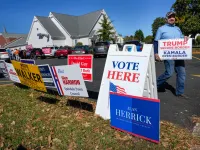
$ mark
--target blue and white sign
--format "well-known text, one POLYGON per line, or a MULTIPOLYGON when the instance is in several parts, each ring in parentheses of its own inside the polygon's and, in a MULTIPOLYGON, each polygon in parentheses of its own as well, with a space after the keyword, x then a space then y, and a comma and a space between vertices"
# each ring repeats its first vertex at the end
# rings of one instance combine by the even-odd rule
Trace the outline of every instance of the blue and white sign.
POLYGON ((110 92, 110 101, 111 121, 111 125, 112 127, 121 131, 126 132, 135 136, 148 140, 152 142, 159 143, 160 129, 160 100, 156 99, 151 99, 143 97, 136 97, 127 95, 119 94, 112 85, 112 91, 116 91, 117 92, 110 92))
POLYGON ((35 64, 35 60, 31 59, 20 59, 20 62, 30 64, 35 64))
POLYGON ((51 68, 55 82, 55 84, 57 88, 59 95, 73 96, 84 97, 88 97, 88 93, 83 78, 80 67, 78 64, 73 64, 75 65, 70 65, 56 66, 52 66, 51 68))
POLYGON ((48 64, 45 65, 38 65, 38 67, 39 69, 44 82, 45 86, 51 88, 56 88, 54 78, 53 80, 52 73, 48 64))

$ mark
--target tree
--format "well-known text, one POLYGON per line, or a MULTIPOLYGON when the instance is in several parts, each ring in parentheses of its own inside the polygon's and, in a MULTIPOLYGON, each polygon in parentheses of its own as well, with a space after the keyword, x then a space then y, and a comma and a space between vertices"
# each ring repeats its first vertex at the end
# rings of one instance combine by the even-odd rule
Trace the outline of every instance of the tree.
POLYGON ((172 10, 176 12, 176 25, 179 26, 183 33, 187 35, 192 34, 192 35, 196 35, 200 30, 200 0, 176 0, 176 2, 172 5, 171 10, 172 10))
POLYGON ((144 42, 148 44, 152 44, 153 43, 154 37, 152 35, 148 35, 144 40, 144 42))
POLYGON ((114 29, 112 25, 111 26, 112 21, 111 23, 106 16, 107 15, 103 15, 103 20, 102 18, 101 23, 99 23, 101 26, 101 30, 100 28, 97 32, 100 40, 103 41, 109 41, 113 40, 115 32, 113 31, 114 29))
POLYGON ((152 30, 153 36, 154 38, 159 27, 165 24, 166 22, 165 18, 163 17, 159 17, 155 19, 152 25, 152 30))
POLYGON ((128 42, 129 41, 134 40, 134 36, 130 35, 132 36, 126 36, 122 39, 124 39, 124 42, 128 42))
POLYGON ((195 45, 200 45, 200 36, 198 36, 195 41, 195 45))
POLYGON ((136 37, 134 38, 140 41, 143 41, 144 39, 144 35, 142 31, 143 30, 138 29, 140 30, 136 30, 135 35, 134 37, 136 37))

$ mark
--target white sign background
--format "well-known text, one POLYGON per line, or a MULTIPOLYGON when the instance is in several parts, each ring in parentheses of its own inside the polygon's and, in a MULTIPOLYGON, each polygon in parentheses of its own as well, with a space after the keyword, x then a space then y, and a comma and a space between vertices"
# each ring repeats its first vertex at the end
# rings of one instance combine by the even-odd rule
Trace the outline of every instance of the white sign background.
POLYGON ((58 80, 59 83, 57 88, 59 89, 57 90, 61 90, 61 94, 63 95, 70 96, 77 96, 88 97, 88 95, 84 80, 83 79, 82 74, 80 68, 78 64, 74 64, 76 65, 72 65, 56 66, 52 66, 54 74, 58 80), (80 81, 80 85, 67 85, 63 83, 62 76, 67 77, 69 81, 70 80, 78 80, 80 81))
POLYGON ((192 59, 192 40, 191 38, 186 42, 184 42, 184 39, 175 39, 163 40, 159 40, 158 45, 158 53, 161 60, 188 60, 192 59))
POLYGON ((10 79, 11 80, 18 83, 21 83, 14 68, 12 64, 8 63, 4 63, 6 64, 6 66, 10 79))

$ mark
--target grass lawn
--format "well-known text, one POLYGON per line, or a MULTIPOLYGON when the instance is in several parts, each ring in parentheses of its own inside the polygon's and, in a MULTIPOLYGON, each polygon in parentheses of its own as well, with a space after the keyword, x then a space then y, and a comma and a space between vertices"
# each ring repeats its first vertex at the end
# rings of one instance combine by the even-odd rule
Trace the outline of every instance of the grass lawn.
POLYGON ((15 86, 0 87, 0 88, 0 149, 15 149, 23 147, 29 149, 59 149, 71 149, 101 150, 104 149, 108 150, 117 149, 121 150, 124 149, 168 149, 188 149, 195 145, 200 145, 200 138, 194 138, 191 133, 192 132, 165 121, 161 121, 161 140, 160 144, 156 144, 134 137, 122 132, 115 130, 110 127, 109 122, 102 119, 94 115, 94 111, 97 103, 83 98, 63 97, 40 92, 30 89, 22 88, 15 86))

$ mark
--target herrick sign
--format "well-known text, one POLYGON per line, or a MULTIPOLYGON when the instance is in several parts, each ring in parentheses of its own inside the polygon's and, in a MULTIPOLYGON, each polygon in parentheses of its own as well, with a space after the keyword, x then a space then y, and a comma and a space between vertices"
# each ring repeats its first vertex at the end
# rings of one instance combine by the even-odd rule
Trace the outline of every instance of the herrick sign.
POLYGON ((111 92, 110 93, 110 101, 111 121, 111 126, 114 128, 138 137, 148 140, 152 142, 159 143, 160 135, 160 101, 161 100, 142 97, 137 97, 128 95, 124 95, 111 92))
POLYGON ((192 59, 192 40, 191 38, 187 41, 186 41, 183 39, 177 39, 163 40, 159 40, 158 48, 158 52, 161 59, 162 60, 183 60, 192 59))

